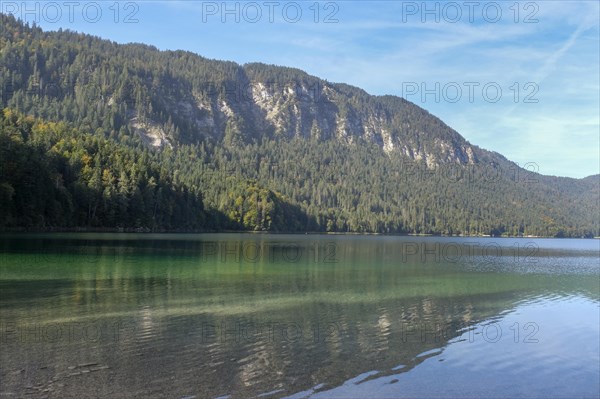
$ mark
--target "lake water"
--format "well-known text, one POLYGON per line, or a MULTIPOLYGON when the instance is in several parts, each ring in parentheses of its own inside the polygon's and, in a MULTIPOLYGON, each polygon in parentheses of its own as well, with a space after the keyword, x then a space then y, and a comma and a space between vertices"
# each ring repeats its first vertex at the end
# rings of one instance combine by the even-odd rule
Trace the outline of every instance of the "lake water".
POLYGON ((67 398, 105 397, 234 398, 355 398, 514 397, 598 398, 600 394, 600 240, 545 239, 235 234, 171 235, 127 234, 17 234, 0 236, 0 397, 67 398))

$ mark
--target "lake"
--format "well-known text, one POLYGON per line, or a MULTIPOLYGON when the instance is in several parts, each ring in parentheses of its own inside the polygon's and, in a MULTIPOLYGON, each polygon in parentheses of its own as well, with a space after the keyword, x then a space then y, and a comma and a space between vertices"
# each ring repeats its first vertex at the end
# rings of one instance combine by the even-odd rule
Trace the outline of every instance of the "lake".
POLYGON ((214 234, 5 234, 0 236, 0 397, 65 398, 107 397, 232 398, 429 398, 438 397, 461 398, 598 398, 600 394, 600 240, 566 239, 423 237, 332 235, 214 234))

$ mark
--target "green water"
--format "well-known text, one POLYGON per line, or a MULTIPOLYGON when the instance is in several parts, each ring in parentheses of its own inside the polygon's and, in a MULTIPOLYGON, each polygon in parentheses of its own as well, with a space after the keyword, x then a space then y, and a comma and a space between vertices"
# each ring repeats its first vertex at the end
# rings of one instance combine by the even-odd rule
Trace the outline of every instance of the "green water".
POLYGON ((272 397, 317 398, 544 397, 598 397, 600 393, 600 289, 599 240, 581 240, 228 234, 208 235, 88 234, 0 235, 0 397, 115 397, 229 398, 272 397))

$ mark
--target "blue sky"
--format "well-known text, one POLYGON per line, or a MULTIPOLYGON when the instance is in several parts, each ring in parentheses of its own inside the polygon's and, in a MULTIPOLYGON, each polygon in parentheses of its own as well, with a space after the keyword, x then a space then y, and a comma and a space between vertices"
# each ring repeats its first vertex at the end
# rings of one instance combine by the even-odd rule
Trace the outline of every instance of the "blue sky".
POLYGON ((577 177, 600 173, 600 10, 598 1, 443 1, 269 1, 145 1, 129 2, 75 1, 69 4, 60 0, 55 2, 1 1, 2 12, 10 12, 27 21, 35 19, 44 29, 66 28, 93 34, 119 42, 143 42, 164 49, 185 49, 210 58, 235 61, 239 63, 258 62, 296 67, 332 82, 342 82, 361 87, 371 94, 390 94, 402 96, 436 115, 475 145, 501 153, 521 165, 534 162, 543 174, 577 177))

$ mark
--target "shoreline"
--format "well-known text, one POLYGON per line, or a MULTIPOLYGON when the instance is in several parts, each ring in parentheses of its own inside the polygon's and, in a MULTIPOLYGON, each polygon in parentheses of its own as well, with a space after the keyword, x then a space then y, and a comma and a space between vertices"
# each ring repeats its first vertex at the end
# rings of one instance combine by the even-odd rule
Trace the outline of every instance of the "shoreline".
POLYGON ((379 236, 416 237, 449 237, 472 238, 520 238, 525 239, 529 238, 542 239, 600 239, 600 236, 596 237, 568 237, 521 235, 504 235, 496 236, 480 234, 476 235, 467 235, 461 234, 453 235, 437 234, 415 233, 380 233, 358 232, 330 232, 308 231, 258 231, 236 230, 163 230, 165 229, 154 230, 146 228, 89 228, 85 227, 67 228, 28 228, 20 227, 18 228, 0 228, 0 234, 31 234, 54 233, 94 233, 117 234, 188 234, 192 235, 199 234, 264 234, 283 235, 287 234, 292 235, 312 235, 379 236))

